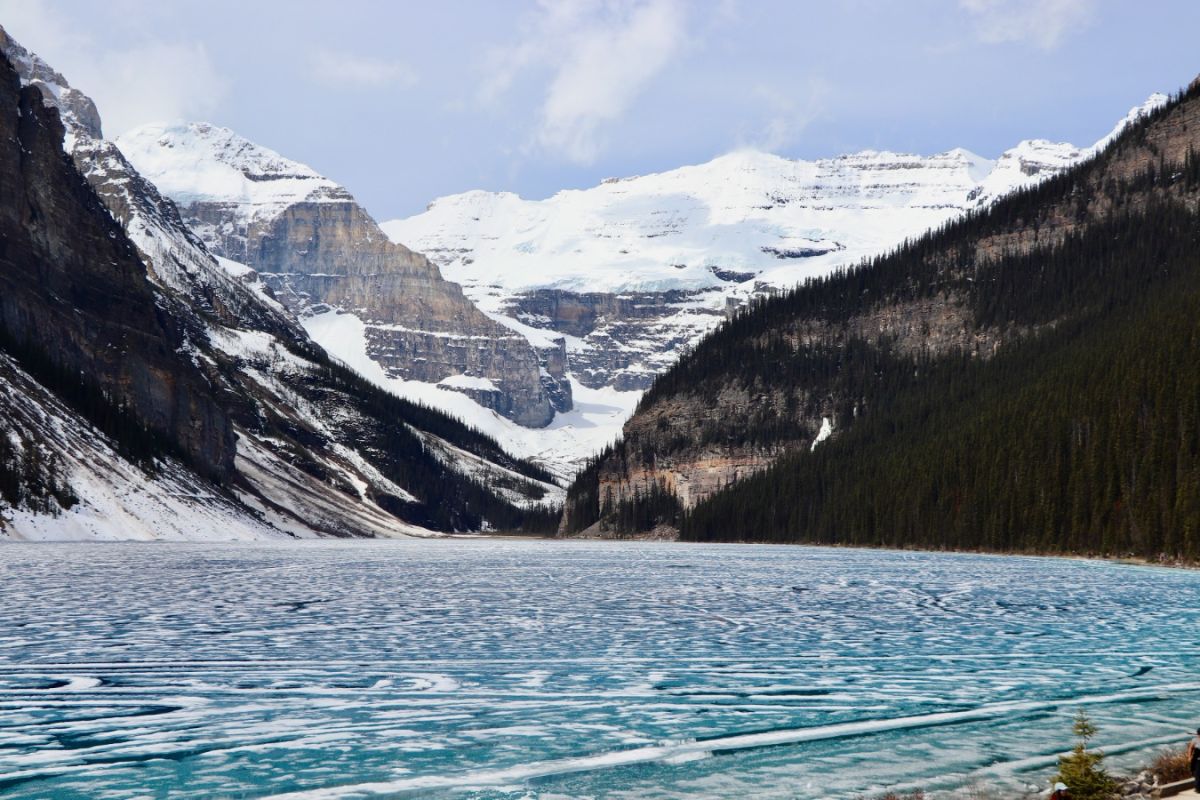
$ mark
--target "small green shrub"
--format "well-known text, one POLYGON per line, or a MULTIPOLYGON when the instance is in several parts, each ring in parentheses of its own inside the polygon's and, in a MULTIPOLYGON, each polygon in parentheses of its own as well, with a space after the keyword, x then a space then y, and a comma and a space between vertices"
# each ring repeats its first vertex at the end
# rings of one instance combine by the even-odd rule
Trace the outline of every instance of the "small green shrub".
POLYGON ((1103 766, 1104 753, 1087 749, 1098 730, 1084 711, 1080 710, 1074 718, 1073 731, 1077 741, 1071 753, 1059 757, 1058 772, 1051 782, 1062 782, 1068 787, 1072 800, 1108 800, 1116 794, 1117 784, 1108 774, 1103 766))

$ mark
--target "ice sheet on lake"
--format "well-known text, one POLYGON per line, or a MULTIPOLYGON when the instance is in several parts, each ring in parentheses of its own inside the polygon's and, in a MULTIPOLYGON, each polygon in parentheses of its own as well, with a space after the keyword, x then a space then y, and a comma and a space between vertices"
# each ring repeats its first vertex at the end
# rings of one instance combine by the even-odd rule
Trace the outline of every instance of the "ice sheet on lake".
POLYGON ((1077 708, 1088 708, 1112 757, 1132 763, 1163 744, 1183 742, 1200 716, 1199 574, 1073 561, 750 546, 453 540, 382 543, 315 543, 298 546, 0 546, 0 718, 0 791, 6 798, 158 796, 297 797, 851 797, 895 785, 950 791, 974 779, 1020 788, 1049 776, 1077 708))

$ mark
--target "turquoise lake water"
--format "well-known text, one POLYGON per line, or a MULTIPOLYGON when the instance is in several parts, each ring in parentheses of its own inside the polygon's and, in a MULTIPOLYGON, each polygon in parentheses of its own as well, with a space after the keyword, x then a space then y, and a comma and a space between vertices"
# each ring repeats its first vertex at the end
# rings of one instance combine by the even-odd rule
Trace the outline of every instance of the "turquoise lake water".
POLYGON ((1067 560, 758 546, 480 540, 325 542, 287 546, 111 545, 0 545, 0 798, 262 798, 457 797, 480 798, 847 798, 893 786, 950 792, 972 781, 1020 790, 1046 784, 1056 753, 1069 747, 1071 716, 1082 706, 1102 729, 1098 741, 1117 763, 1135 763, 1166 743, 1182 744, 1200 720, 1200 573, 1067 560))

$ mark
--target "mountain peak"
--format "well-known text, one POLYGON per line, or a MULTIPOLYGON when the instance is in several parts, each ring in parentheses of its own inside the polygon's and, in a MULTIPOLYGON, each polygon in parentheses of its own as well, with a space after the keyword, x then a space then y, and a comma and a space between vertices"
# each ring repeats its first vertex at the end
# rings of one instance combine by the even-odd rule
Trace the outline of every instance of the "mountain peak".
POLYGON ((135 166, 167 195, 182 201, 236 202, 254 207, 257 213, 271 213, 296 202, 346 201, 350 196, 343 187, 304 164, 288 159, 273 150, 254 143, 227 128, 205 122, 157 123, 140 126, 118 137, 116 144, 135 166))
POLYGON ((1126 116, 1119 120, 1110 133, 1098 141, 1091 149, 1092 154, 1103 149, 1120 135, 1128 126, 1144 116, 1149 115, 1169 102, 1169 96, 1158 91, 1149 96, 1147 100, 1141 104, 1130 109, 1126 116))
POLYGON ((101 119, 94 103, 88 96, 70 86, 66 78, 37 55, 28 50, 10 36, 4 28, 0 25, 0 50, 12 63, 16 71, 23 81, 38 88, 46 104, 57 109, 66 130, 67 136, 64 146, 69 153, 78 134, 97 139, 102 137, 101 119))
POLYGON ((751 146, 743 146, 721 155, 709 162, 713 164, 719 163, 734 166, 755 168, 760 167, 774 167, 791 162, 794 160, 751 146))

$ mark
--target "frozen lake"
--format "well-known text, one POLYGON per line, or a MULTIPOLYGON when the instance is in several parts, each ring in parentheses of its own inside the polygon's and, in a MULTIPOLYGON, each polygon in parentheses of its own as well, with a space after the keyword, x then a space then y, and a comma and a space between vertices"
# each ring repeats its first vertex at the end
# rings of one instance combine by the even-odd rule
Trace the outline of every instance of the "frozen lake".
POLYGON ((0 796, 7 798, 89 798, 219 797, 790 798, 848 797, 892 786, 949 790, 974 780, 1014 787, 1049 777, 1056 753, 1070 745, 1070 717, 1082 704, 1101 728, 1099 742, 1119 761, 1134 762, 1166 743, 1182 744, 1200 720, 1200 573, 1062 560, 757 546, 452 540, 385 543, 314 543, 291 546, 99 545, 0 545, 0 796))

